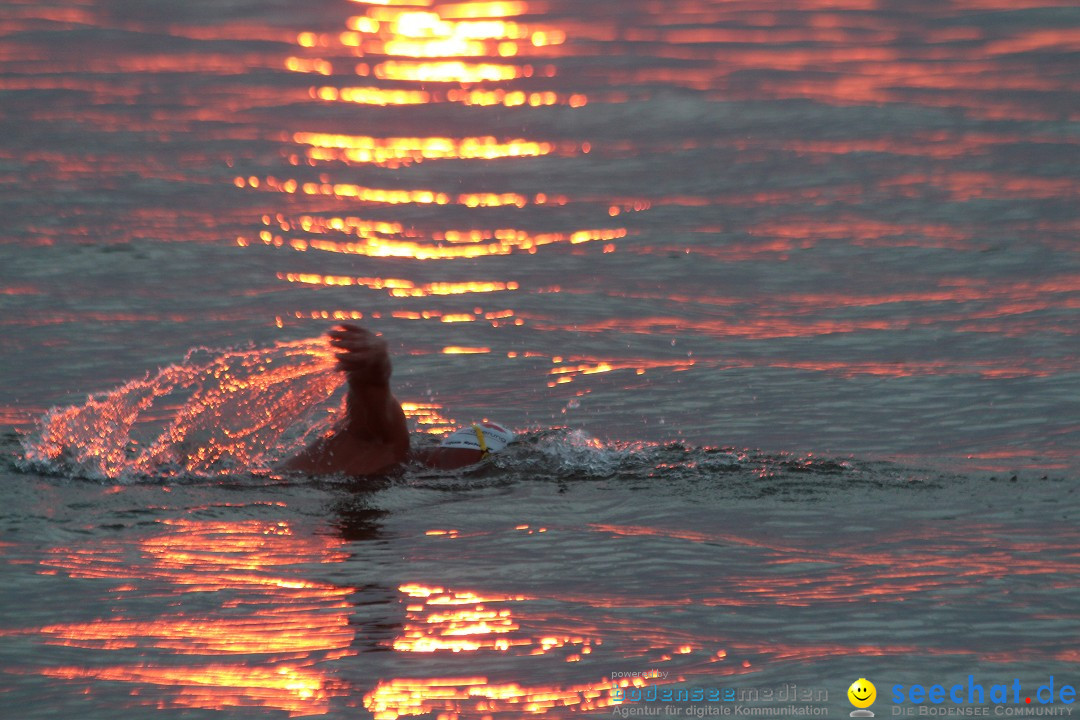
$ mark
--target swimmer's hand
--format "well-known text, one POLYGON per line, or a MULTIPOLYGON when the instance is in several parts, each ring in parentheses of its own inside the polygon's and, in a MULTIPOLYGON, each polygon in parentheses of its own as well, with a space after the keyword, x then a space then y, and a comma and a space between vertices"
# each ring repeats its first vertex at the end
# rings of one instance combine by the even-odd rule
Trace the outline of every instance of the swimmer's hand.
POLYGON ((359 326, 343 323, 328 332, 330 345, 341 352, 336 353, 337 368, 347 374, 350 385, 388 385, 392 370, 387 344, 382 338, 359 326))

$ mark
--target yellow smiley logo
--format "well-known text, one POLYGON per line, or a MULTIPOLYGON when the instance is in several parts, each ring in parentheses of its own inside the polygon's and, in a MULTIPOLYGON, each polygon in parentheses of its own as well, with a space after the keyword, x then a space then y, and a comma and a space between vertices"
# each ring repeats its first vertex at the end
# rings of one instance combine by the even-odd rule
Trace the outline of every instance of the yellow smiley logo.
POLYGON ((867 708, 873 704, 876 698, 876 688, 871 682, 864 678, 860 678, 852 683, 847 692, 850 703, 857 708, 867 708))

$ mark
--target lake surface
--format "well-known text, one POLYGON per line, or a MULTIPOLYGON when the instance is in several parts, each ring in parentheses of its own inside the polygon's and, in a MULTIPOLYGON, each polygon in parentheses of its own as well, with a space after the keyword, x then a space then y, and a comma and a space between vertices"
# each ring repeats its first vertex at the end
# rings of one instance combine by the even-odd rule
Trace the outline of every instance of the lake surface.
POLYGON ((13 0, 0 7, 0 467, 0 699, 21 718, 185 717, 482 718, 609 716, 659 708, 684 717, 755 707, 771 717, 849 714, 848 686, 859 677, 876 682, 878 717, 916 707, 896 699, 894 685, 1022 685, 1017 702, 983 701, 990 715, 1069 709, 1035 694, 1053 675, 1056 691, 1079 682, 1080 499, 1080 8, 1063 0, 532 1, 464 2, 13 0), (412 467, 381 481, 280 476, 272 465, 327 429, 340 413, 341 387, 323 333, 342 320, 383 333, 395 357, 394 387, 422 443, 482 417, 514 427, 522 440, 484 464, 452 475, 412 467), (627 691, 732 690, 739 701, 633 702, 627 691))

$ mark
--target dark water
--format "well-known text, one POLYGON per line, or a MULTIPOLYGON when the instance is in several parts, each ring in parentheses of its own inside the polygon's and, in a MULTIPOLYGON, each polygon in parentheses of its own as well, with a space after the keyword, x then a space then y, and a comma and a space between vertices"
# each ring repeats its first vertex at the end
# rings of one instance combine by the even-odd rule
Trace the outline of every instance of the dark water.
MULTIPOLYGON (((877 716, 894 713, 891 686, 961 682, 1077 685, 1077 472, 1080 467, 1080 245, 1080 13, 1074 3, 1031 0, 720 2, 202 2, 75 1, 0 5, 0 420, 4 425, 0 532, 0 699, 20 717, 510 717, 612 715, 611 673, 661 671, 665 687, 825 689, 817 708, 845 717, 847 685, 863 676, 878 684, 877 716), (320 336, 337 319, 382 331, 395 353, 395 390, 422 437, 486 416, 518 429, 524 441, 490 463, 450 477, 412 468, 386 483, 278 477, 268 468, 334 421, 340 385, 320 336)), ((683 717, 724 703, 671 704, 683 717)))

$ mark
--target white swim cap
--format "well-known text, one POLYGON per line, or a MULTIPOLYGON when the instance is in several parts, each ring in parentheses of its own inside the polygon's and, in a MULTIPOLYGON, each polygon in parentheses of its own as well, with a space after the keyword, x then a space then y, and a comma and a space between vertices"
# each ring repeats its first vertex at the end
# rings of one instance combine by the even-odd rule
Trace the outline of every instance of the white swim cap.
POLYGON ((461 428, 444 437, 440 443, 440 447, 472 449, 489 452, 498 452, 516 439, 513 432, 498 424, 491 422, 484 422, 461 428))

